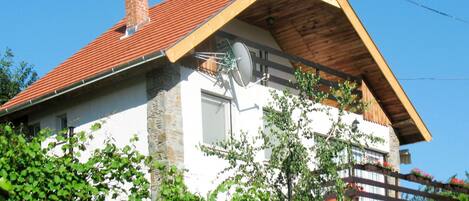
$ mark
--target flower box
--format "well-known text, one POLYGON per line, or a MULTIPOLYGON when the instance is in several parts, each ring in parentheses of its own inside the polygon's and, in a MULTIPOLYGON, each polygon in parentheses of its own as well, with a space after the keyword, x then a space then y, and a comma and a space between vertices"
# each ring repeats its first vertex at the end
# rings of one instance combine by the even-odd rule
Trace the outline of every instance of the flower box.
POLYGON ((452 178, 449 183, 450 186, 454 188, 469 189, 469 183, 467 183, 463 180, 455 178, 452 178))
POLYGON ((385 174, 392 172, 396 172, 395 171, 391 164, 387 162, 379 163, 381 162, 377 162, 373 163, 368 163, 364 164, 364 168, 365 170, 379 172, 385 174))
POLYGON ((413 181, 424 184, 430 184, 431 181, 432 183, 432 179, 427 178, 418 176, 411 173, 412 174, 407 174, 406 176, 408 180, 413 181))
POLYGON ((410 175, 409 174, 409 179, 414 179, 412 180, 428 183, 432 181, 433 181, 434 177, 433 176, 429 174, 424 172, 421 170, 417 168, 413 168, 415 169, 412 169, 410 175))

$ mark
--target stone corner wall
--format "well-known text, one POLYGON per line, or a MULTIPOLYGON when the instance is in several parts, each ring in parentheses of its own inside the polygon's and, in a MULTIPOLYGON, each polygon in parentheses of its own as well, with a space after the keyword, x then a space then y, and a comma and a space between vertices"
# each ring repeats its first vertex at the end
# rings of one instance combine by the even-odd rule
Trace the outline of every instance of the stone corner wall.
MULTIPOLYGON (((181 86, 180 66, 172 64, 166 64, 150 71, 146 74, 147 92, 147 121, 149 149, 149 153, 154 159, 162 161, 170 165, 175 165, 182 168, 184 161, 183 136, 182 123, 181 98, 181 86)), ((152 200, 156 200, 156 198, 159 182, 158 172, 151 172, 151 188, 152 200)))
POLYGON ((398 138, 397 135, 392 127, 389 127, 389 145, 390 151, 387 157, 387 161, 393 165, 395 169, 400 170, 400 152, 399 154, 400 148, 400 143, 398 138))
MULTIPOLYGON (((399 173, 400 169, 400 143, 395 131, 392 127, 389 127, 389 145, 390 151, 386 158, 386 159, 399 173)), ((392 190, 388 190, 389 197, 390 196, 395 198, 399 198, 401 197, 401 193, 396 194, 396 192, 392 190)), ((393 177, 387 177, 387 182, 391 184, 395 184, 399 185, 399 181, 397 180, 393 177)))

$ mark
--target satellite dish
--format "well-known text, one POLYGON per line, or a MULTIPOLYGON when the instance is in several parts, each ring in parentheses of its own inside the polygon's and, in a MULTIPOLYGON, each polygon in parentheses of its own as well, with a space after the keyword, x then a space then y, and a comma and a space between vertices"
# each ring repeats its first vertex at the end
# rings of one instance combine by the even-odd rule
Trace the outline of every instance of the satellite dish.
POLYGON ((239 86, 245 87, 249 84, 252 78, 252 73, 254 68, 250 52, 248 48, 245 44, 240 42, 236 42, 232 44, 228 41, 226 41, 225 46, 221 48, 220 52, 197 52, 193 55, 197 58, 207 61, 213 61, 218 64, 217 82, 223 80, 222 74, 230 74, 234 79, 239 86))
POLYGON ((253 64, 250 51, 249 50, 246 45, 240 42, 235 42, 232 46, 232 50, 233 54, 236 59, 237 69, 233 70, 231 73, 233 77, 237 84, 244 87, 248 85, 252 78, 253 66, 253 64))

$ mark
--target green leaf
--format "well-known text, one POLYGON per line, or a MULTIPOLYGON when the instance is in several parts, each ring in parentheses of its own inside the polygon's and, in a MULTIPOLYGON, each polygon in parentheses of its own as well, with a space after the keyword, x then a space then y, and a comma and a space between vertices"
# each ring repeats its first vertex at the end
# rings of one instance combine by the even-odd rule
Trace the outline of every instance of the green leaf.
POLYGON ((11 192, 13 189, 13 187, 10 182, 5 179, 6 178, 1 177, 0 180, 0 190, 6 191, 7 192, 11 192))

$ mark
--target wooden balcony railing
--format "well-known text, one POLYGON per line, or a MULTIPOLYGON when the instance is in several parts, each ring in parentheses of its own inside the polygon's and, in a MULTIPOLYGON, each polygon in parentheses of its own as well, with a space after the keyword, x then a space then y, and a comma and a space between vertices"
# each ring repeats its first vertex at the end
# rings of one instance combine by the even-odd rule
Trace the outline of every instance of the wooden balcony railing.
MULTIPOLYGON (((308 60, 295 55, 292 55, 274 48, 228 33, 226 32, 220 31, 215 35, 218 37, 227 39, 233 41, 241 42, 250 47, 265 52, 269 55, 271 55, 288 60, 291 66, 288 66, 284 63, 279 63, 266 58, 262 58, 256 55, 252 55, 252 59, 255 64, 273 69, 293 76, 296 67, 300 66, 312 69, 315 74, 321 77, 320 84, 327 87, 337 87, 340 80, 341 81, 348 80, 361 85, 362 80, 360 77, 354 76, 337 70, 308 60)), ((293 87, 294 84, 284 77, 282 77, 270 74, 269 82, 273 82, 284 86, 293 87)), ((253 75, 259 78, 264 76, 262 72, 256 69, 254 69, 253 75)), ((356 90, 356 91, 361 98, 361 91, 356 90)))
MULTIPOLYGON (((343 72, 332 67, 323 65, 296 55, 289 54, 280 50, 268 46, 227 32, 217 31, 214 38, 225 40, 232 42, 242 42, 253 50, 260 51, 251 55, 253 63, 257 66, 253 70, 253 76, 258 80, 264 77, 265 73, 269 74, 269 79, 260 82, 264 85, 271 86, 270 83, 291 88, 295 88, 294 80, 288 80, 294 77, 293 75, 296 69, 300 67, 320 77, 318 89, 324 91, 329 91, 330 88, 336 88, 340 82, 348 80, 357 84, 354 94, 364 102, 369 104, 369 108, 362 113, 365 120, 387 126, 391 124, 389 119, 370 88, 363 80, 361 76, 353 75, 343 72)), ((324 103, 332 106, 336 106, 335 98, 331 94, 324 103)))
POLYGON ((344 181, 358 185, 365 185, 381 189, 381 193, 368 192, 366 188, 361 191, 357 191, 353 192, 353 195, 358 197, 367 198, 378 200, 403 201, 409 198, 415 197, 424 198, 424 200, 453 201, 458 200, 440 194, 443 192, 449 192, 469 194, 469 189, 439 182, 433 181, 418 177, 412 174, 402 174, 388 170, 378 166, 368 164, 366 165, 354 165, 351 171, 348 171, 348 177, 344 178, 344 181), (384 181, 378 181, 364 178, 356 175, 356 170, 360 170, 377 174, 382 176, 384 181), (416 188, 404 187, 402 184, 403 180, 421 186, 416 188))

